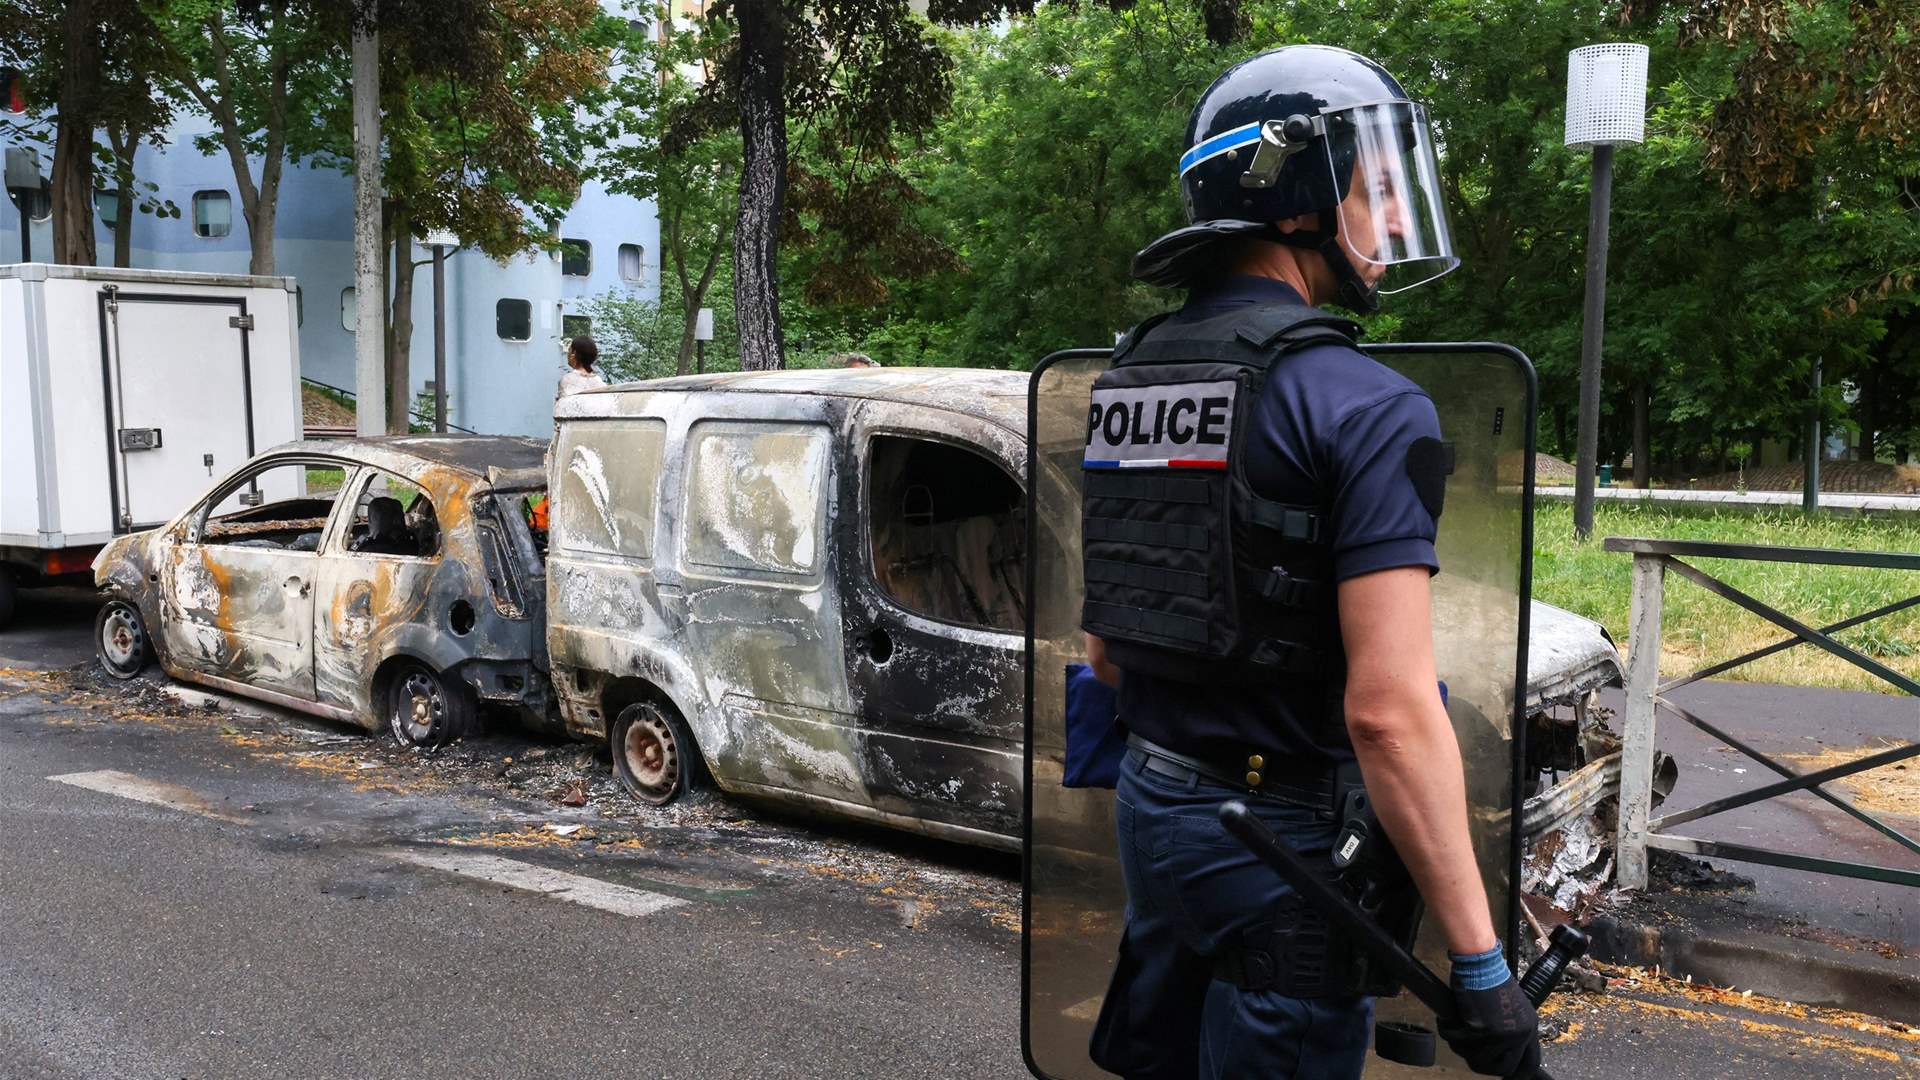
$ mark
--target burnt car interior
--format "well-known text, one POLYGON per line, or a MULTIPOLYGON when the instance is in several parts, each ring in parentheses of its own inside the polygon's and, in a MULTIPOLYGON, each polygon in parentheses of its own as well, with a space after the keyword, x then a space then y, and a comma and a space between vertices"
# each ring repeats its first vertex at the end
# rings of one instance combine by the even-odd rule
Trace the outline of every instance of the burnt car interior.
POLYGON ((355 504, 354 518, 348 529, 347 550, 360 554, 394 556, 431 557, 439 550, 439 528, 433 504, 423 489, 409 481, 386 473, 375 473, 355 504))
POLYGON ((308 492, 309 466, 305 463, 282 463, 251 473, 220 493, 210 504, 210 516, 201 530, 201 543, 306 552, 316 551, 338 492, 308 492), (229 504, 237 504, 241 509, 213 514, 229 504), (275 494, 284 492, 291 496, 268 501, 275 494))
POLYGON ((931 440, 875 435, 870 444, 869 499, 872 558, 875 577, 890 597, 907 609, 935 619, 1012 633, 1023 630, 1025 617, 1025 499, 1016 481, 994 462, 972 451, 931 440))

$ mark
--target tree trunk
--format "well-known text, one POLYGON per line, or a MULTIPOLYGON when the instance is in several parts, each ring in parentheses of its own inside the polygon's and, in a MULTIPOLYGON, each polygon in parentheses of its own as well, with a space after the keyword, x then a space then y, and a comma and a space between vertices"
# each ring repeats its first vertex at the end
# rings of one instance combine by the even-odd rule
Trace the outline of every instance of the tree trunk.
POLYGON ((743 370, 763 370, 784 368, 778 281, 778 234, 786 185, 787 147, 784 100, 785 85, 786 15, 781 0, 740 0, 734 6, 740 34, 740 99, 743 152, 737 224, 734 237, 735 311, 743 370))
POLYGON ((696 347, 695 331, 699 311, 709 290, 717 267, 720 254, 728 239, 723 228, 718 231, 708 249, 706 262, 697 283, 690 283, 686 271, 685 254, 676 228, 673 247, 676 269, 682 288, 683 328, 676 365, 677 375, 690 374, 696 347))
MULTIPOLYGON (((362 436, 378 434, 385 430, 382 385, 382 319, 386 298, 380 241, 381 179, 379 85, 379 40, 370 26, 356 29, 352 41, 352 94, 354 157, 354 248, 356 307, 356 432, 362 436)), ((371 18, 371 2, 366 15, 371 18)))
POLYGON ((110 128, 108 133, 115 160, 115 186, 114 257, 113 265, 117 268, 129 268, 131 264, 131 236, 134 218, 132 202, 134 195, 134 166, 141 133, 128 130, 117 130, 110 128))
POLYGON ((410 372, 410 348, 413 331, 412 295, 415 270, 412 255, 413 245, 406 213, 402 211, 395 214, 392 220, 394 261, 393 296, 386 370, 388 393, 387 420, 389 434, 405 434, 410 430, 411 408, 410 372))
POLYGON ((1635 387, 1634 394, 1632 449, 1634 463, 1633 474, 1634 487, 1640 489, 1650 489, 1651 467, 1649 419, 1652 390, 1649 382, 1643 380, 1635 387))
POLYGON ((54 263, 93 266, 97 258, 93 221, 95 97, 101 60, 96 5, 92 0, 70 0, 62 18, 63 58, 57 105, 58 116, 51 184, 51 202, 54 263))

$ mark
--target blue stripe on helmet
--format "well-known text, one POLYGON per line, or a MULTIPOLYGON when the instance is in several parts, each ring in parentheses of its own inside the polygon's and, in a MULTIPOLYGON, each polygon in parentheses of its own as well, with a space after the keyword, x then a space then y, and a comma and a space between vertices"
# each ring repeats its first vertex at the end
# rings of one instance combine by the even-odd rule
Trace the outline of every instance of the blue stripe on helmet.
POLYGON ((1198 164, 1215 156, 1259 140, 1262 123, 1253 122, 1212 137, 1196 145, 1183 154, 1180 160, 1180 174, 1184 174, 1198 164))

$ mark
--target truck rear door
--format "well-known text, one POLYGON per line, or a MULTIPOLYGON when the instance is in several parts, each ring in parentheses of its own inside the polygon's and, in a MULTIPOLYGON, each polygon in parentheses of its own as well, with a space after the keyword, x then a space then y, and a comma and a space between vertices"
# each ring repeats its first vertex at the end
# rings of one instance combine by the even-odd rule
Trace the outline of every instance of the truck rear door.
POLYGON ((245 298, 171 293, 139 287, 108 286, 101 291, 101 326, 116 527, 124 532, 164 523, 205 489, 209 481, 247 461, 255 451, 245 298))

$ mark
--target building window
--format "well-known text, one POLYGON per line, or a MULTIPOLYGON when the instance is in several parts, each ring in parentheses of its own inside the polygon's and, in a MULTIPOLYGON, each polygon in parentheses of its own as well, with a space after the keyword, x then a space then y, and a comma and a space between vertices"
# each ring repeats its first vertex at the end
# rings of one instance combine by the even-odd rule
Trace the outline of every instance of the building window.
POLYGON ((340 318, 343 329, 349 332, 357 332, 357 298, 355 288, 349 287, 342 290, 340 305, 340 318))
POLYGON ((232 204, 230 195, 222 190, 197 191, 193 197, 195 235, 207 238, 215 238, 230 235, 232 222, 232 204))
POLYGON ((588 276, 591 271, 591 245, 588 241, 562 238, 561 270, 564 276, 588 276))
POLYGON ((586 336, 591 334, 591 317, 584 315, 562 314, 562 327, 563 337, 569 340, 579 336, 586 336))
POLYGON ((111 229, 116 227, 118 215, 118 193, 114 191, 95 191, 94 196, 96 210, 106 228, 111 229))
POLYGON ((496 305, 496 331, 499 338, 510 341, 527 341, 531 338, 532 310, 530 301, 523 299, 500 299, 496 305))
POLYGON ((638 244, 620 244, 618 251, 618 263, 620 277, 627 282, 640 283, 644 282, 644 272, 643 249, 638 244))

